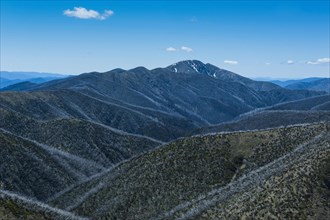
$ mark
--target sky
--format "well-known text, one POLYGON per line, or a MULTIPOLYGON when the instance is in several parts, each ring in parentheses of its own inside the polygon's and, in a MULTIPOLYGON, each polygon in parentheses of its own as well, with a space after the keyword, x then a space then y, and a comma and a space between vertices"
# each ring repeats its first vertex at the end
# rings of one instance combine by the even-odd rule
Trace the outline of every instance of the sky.
POLYGON ((237 73, 249 77, 275 78, 280 79, 315 77, 330 77, 330 35, 330 1, 287 1, 283 0, 273 1, 197 1, 125 1, 87 0, 81 1, 59 0, 31 1, 1 0, 1 45, 0 49, 1 55, 0 71, 29 71, 74 74, 96 71, 104 72, 116 68, 130 69, 139 66, 144 66, 148 68, 164 67, 182 60, 197 59, 237 73))

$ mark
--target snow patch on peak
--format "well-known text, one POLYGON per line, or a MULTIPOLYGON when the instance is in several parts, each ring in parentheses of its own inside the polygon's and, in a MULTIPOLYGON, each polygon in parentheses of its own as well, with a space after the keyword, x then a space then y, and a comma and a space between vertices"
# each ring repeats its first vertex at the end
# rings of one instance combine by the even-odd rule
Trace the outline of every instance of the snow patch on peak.
POLYGON ((192 67, 196 72, 199 72, 197 69, 195 64, 193 64, 192 67))
POLYGON ((197 68, 196 69, 196 65, 193 61, 189 61, 190 66, 197 72, 199 72, 197 68))

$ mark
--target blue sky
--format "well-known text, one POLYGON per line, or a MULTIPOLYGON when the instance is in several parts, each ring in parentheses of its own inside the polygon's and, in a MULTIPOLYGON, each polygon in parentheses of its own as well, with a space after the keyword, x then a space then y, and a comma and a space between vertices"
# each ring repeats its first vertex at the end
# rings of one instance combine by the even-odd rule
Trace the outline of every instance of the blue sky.
POLYGON ((329 54, 330 4, 329 0, 317 1, 127 1, 99 1, 95 0, 75 1, 64 0, 30 1, 1 0, 1 71, 33 71, 76 74, 93 71, 107 71, 118 67, 126 69, 144 65, 148 68, 163 67, 181 60, 196 59, 233 71, 248 77, 299 78, 318 76, 329 77, 329 54))

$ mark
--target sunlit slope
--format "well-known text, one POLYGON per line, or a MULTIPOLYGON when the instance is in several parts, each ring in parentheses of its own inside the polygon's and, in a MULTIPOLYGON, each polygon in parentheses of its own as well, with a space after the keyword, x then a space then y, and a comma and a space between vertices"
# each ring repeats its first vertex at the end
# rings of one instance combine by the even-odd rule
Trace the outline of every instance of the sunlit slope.
POLYGON ((318 124, 249 132, 238 132, 226 134, 209 135, 180 139, 154 151, 134 159, 104 173, 98 177, 75 187, 50 201, 51 205, 69 210, 84 216, 105 217, 112 219, 134 219, 159 218, 196 217, 215 205, 236 198, 239 194, 265 183, 267 179, 285 172, 289 168, 300 163, 305 164, 305 158, 312 158, 319 153, 323 155, 329 150, 329 124, 318 124))

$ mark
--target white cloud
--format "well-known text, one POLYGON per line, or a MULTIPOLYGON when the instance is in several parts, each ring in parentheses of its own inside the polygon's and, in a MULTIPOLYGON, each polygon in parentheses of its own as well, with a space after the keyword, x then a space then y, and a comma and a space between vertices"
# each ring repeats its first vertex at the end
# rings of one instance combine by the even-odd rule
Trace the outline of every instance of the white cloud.
POLYGON ((316 65, 321 64, 330 63, 330 58, 319 58, 321 59, 317 59, 316 61, 308 61, 307 64, 316 65))
POLYGON ((165 49, 167 50, 165 51, 170 52, 174 52, 179 50, 173 47, 169 47, 165 49))
POLYGON ((91 19, 104 20, 113 15, 114 13, 113 11, 109 10, 105 10, 103 14, 101 14, 97 11, 93 10, 89 10, 85 8, 81 7, 74 7, 74 9, 72 10, 68 9, 63 12, 64 15, 71 17, 75 17, 81 19, 91 19))
POLYGON ((193 50, 192 48, 184 46, 183 46, 179 48, 169 47, 165 49, 167 52, 174 52, 181 51, 188 52, 192 52, 193 50))
POLYGON ((295 63, 293 62, 295 61, 289 60, 285 63, 289 64, 290 65, 295 63))
POLYGON ((183 47, 182 45, 181 50, 187 52, 192 52, 193 50, 194 49, 184 46, 183 47))
POLYGON ((238 61, 230 60, 225 60, 224 63, 226 64, 233 65, 237 65, 238 63, 238 61))
POLYGON ((264 63, 267 65, 271 65, 272 64, 268 62, 264 63))
POLYGON ((115 14, 114 13, 112 10, 105 10, 103 14, 101 16, 101 20, 103 20, 115 14))

